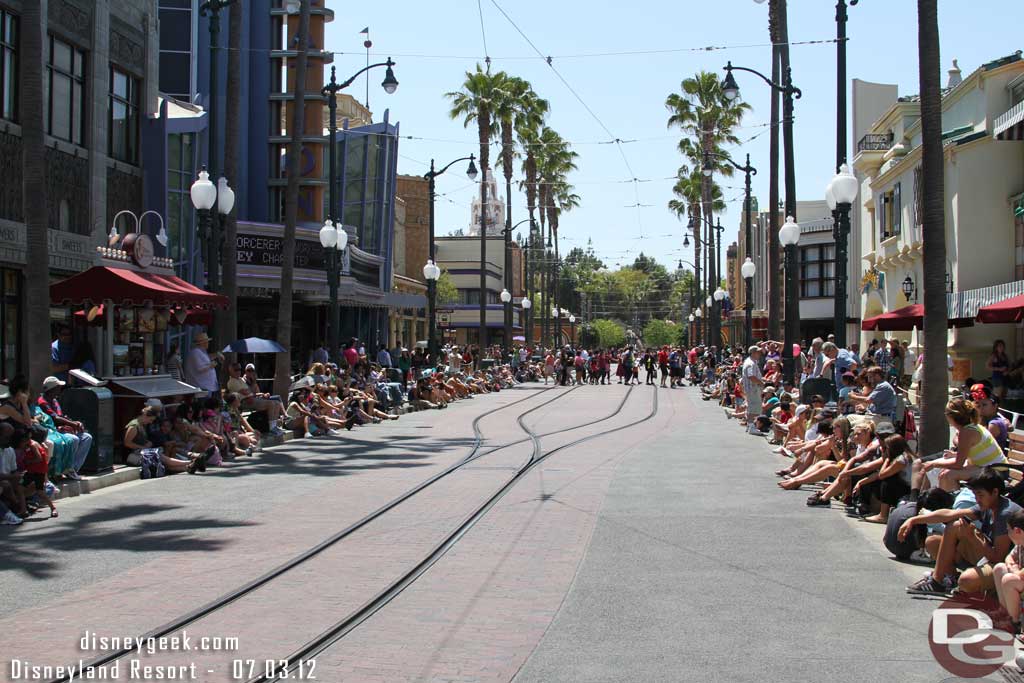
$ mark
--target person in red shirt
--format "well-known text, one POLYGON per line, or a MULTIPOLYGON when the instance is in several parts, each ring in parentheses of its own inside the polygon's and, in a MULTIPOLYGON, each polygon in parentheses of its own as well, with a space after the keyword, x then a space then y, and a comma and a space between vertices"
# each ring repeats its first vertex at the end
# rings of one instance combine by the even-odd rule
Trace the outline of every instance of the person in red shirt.
POLYGON ((659 351, 657 355, 657 360, 661 375, 661 382, 660 384, 661 388, 666 388, 666 381, 669 375, 668 361, 669 359, 668 346, 664 345, 659 351))
POLYGON ((51 518, 56 518, 58 514, 53 502, 46 494, 45 484, 48 467, 48 458, 46 450, 33 440, 28 430, 17 430, 11 439, 11 444, 15 451, 18 468, 24 471, 22 484, 26 498, 36 495, 50 508, 51 518))

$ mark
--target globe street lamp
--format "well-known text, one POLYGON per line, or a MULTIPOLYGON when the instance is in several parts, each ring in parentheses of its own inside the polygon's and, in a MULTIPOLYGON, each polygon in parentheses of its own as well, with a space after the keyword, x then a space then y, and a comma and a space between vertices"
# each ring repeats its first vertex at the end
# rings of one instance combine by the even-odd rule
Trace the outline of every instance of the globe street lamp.
MULTIPOLYGON (((840 215, 843 207, 833 208, 835 248, 835 276, 834 327, 835 341, 839 348, 846 348, 846 317, 847 261, 848 241, 850 228, 849 221, 850 206, 856 197, 856 179, 850 174, 854 181, 853 194, 845 193, 844 198, 849 197, 844 216, 840 215)), ((837 134, 836 168, 841 175, 847 163, 847 90, 846 61, 847 37, 846 28, 848 17, 846 0, 837 0, 836 7, 837 38, 836 42, 837 52, 836 130, 837 134)), ((849 0, 849 6, 856 5, 859 0, 849 0)), ((845 202, 837 198, 837 205, 845 202)))
POLYGON ((198 214, 200 238, 206 243, 207 273, 207 286, 210 291, 216 291, 217 286, 218 250, 220 237, 216 230, 216 215, 228 215, 233 208, 234 200, 234 193, 228 185, 226 178, 220 178, 216 187, 209 177, 206 166, 203 166, 196 179, 190 188, 190 198, 198 214), (213 211, 215 204, 217 209, 213 211))
POLYGON ((324 227, 321 231, 321 242, 325 249, 329 291, 328 334, 328 347, 330 356, 335 359, 340 353, 340 312, 338 297, 342 253, 347 243, 347 235, 340 237, 344 233, 335 196, 337 181, 336 175, 337 93, 347 88, 362 74, 372 69, 384 66, 387 70, 382 86, 386 93, 391 94, 397 89, 398 84, 392 69, 394 63, 390 58, 385 62, 368 65, 341 83, 336 82, 336 69, 332 65, 330 80, 321 90, 321 95, 327 99, 329 113, 328 208, 324 227), (328 240, 335 249, 331 249, 323 240, 328 240), (332 232, 338 236, 334 239, 329 236, 332 232))
POLYGON ((430 203, 429 210, 428 255, 427 265, 431 265, 431 272, 436 272, 436 278, 427 277, 427 266, 424 266, 424 274, 427 280, 428 292, 428 354, 431 358, 432 362, 436 362, 437 347, 436 330, 436 287, 440 274, 440 268, 436 266, 435 247, 435 225, 436 177, 441 175, 456 163, 468 160, 469 164, 466 170, 466 176, 471 181, 475 181, 478 175, 474 155, 470 153, 469 157, 462 157, 454 160, 439 170, 435 170, 435 162, 431 159, 430 170, 424 176, 428 181, 428 192, 430 203))
POLYGON ((836 247, 835 260, 834 313, 834 326, 835 342, 841 349, 846 347, 847 256, 847 247, 850 228, 850 212, 860 186, 847 163, 842 163, 839 171, 833 178, 826 189, 826 200, 834 218, 834 235, 836 247))
POLYGON ((741 275, 745 281, 745 337, 744 348, 748 348, 753 344, 752 321, 752 311, 753 307, 752 296, 752 282, 756 272, 756 266, 749 255, 745 260, 741 267, 741 275))
POLYGON ((570 339, 571 343, 575 346, 576 345, 575 338, 575 327, 576 319, 575 315, 569 315, 570 329, 570 339))
POLYGON ((503 305, 504 349, 506 357, 510 354, 512 350, 513 309, 511 293, 508 294, 508 299, 504 298, 506 293, 513 289, 511 248, 511 233, 520 225, 530 222, 531 218, 526 218, 513 225, 504 228, 500 231, 504 237, 504 262, 503 271, 504 287, 501 297, 503 305))
POLYGON ((799 322, 799 299, 797 269, 797 246, 800 236, 800 228, 792 216, 787 216, 786 221, 780 229, 778 235, 779 240, 785 251, 785 328, 783 356, 784 370, 784 376, 795 383, 795 358, 793 354, 798 334, 797 326, 799 322))

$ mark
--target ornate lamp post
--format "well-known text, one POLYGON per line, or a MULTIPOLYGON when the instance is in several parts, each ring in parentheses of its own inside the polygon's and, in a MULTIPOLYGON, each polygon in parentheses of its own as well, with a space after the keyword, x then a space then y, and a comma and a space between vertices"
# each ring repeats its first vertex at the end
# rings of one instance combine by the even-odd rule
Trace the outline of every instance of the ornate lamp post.
POLYGON ((847 259, 847 240, 850 230, 850 213, 853 202, 856 198, 859 184, 848 165, 844 162, 826 189, 826 200, 835 220, 834 235, 836 248, 835 259, 834 314, 834 330, 836 344, 842 348, 846 347, 847 259))
POLYGON ((698 306, 694 312, 694 317, 695 315, 697 320, 696 333, 697 339, 695 345, 693 346, 697 346, 702 340, 702 320, 703 314, 702 309, 698 306))
POLYGON ((575 327, 576 319, 575 315, 569 315, 570 329, 570 340, 575 347, 575 327))
POLYGON ((190 188, 190 197, 199 219, 199 233, 202 240, 206 242, 208 266, 207 286, 210 291, 216 291, 217 284, 218 250, 220 238, 217 228, 218 215, 228 215, 233 208, 234 200, 234 193, 227 183, 226 178, 220 178, 216 187, 211 180, 204 165, 190 188), (215 204, 217 209, 213 211, 215 204))
POLYGON ((470 181, 475 181, 478 175, 474 155, 470 153, 469 157, 462 157, 454 160, 439 170, 435 170, 435 162, 431 159, 430 170, 424 177, 428 180, 428 191, 430 202, 429 214, 428 257, 427 263, 424 267, 424 275, 427 280, 428 292, 428 352, 432 358, 436 358, 437 349, 436 328, 436 287, 437 281, 440 276, 440 268, 436 265, 435 250, 435 225, 436 177, 441 175, 453 165, 461 161, 469 161, 465 174, 470 181), (428 265, 433 276, 428 275, 428 265))
POLYGON ((741 274, 745 281, 745 338, 744 345, 747 349, 752 345, 753 341, 752 322, 752 311, 753 307, 752 296, 752 280, 756 273, 756 267, 749 255, 745 260, 741 267, 741 274))
POLYGON ((800 228, 792 216, 787 216, 786 221, 780 229, 778 238, 785 251, 785 329, 783 354, 784 376, 795 382, 795 358, 793 354, 794 346, 797 342, 799 317, 799 298, 797 268, 797 246, 800 236, 800 228))
POLYGON ((505 255, 504 262, 504 288, 499 298, 503 304, 504 344, 504 353, 506 357, 512 352, 512 330, 513 308, 511 291, 513 287, 511 249, 511 233, 520 225, 531 221, 528 217, 515 224, 502 229, 502 234, 504 238, 505 255))
POLYGON ((336 174, 337 93, 351 85, 357 77, 374 68, 387 67, 385 77, 381 84, 386 93, 391 94, 396 91, 398 84, 392 69, 395 63, 389 58, 386 62, 366 66, 341 83, 337 83, 335 69, 332 65, 330 80, 321 90, 321 95, 327 99, 329 114, 329 143, 328 214, 320 233, 320 241, 325 250, 329 290, 328 335, 328 346, 331 357, 336 359, 340 349, 340 311, 338 301, 338 293, 341 265, 341 254, 347 244, 347 236, 342 227, 342 219, 337 213, 338 207, 335 195, 337 181, 336 174))

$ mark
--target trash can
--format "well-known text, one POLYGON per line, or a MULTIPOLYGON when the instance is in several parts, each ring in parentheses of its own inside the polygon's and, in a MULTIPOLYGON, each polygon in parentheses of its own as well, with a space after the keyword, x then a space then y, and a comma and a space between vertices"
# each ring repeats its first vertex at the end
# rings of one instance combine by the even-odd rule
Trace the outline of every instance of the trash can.
POLYGON ((481 362, 481 370, 485 370, 484 371, 492 369, 495 366, 496 362, 494 359, 483 359, 481 362))
POLYGON ((67 416, 83 423, 86 429, 93 437, 92 447, 79 473, 84 474, 99 474, 113 470, 114 443, 113 426, 114 405, 113 396, 110 390, 104 387, 68 387, 62 392, 60 401, 67 416))

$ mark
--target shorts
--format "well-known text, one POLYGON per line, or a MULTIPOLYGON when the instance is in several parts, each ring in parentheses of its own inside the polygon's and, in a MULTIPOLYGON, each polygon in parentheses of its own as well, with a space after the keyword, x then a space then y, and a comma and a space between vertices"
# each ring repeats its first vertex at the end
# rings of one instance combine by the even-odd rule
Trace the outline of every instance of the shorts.
POLYGON ((669 369, 667 364, 663 364, 659 366, 659 368, 662 376, 665 377, 669 375, 669 369))
MULTIPOLYGON (((983 556, 979 549, 965 543, 958 543, 956 552, 958 565, 966 565, 967 569, 974 568, 980 578, 982 590, 989 591, 995 591, 993 567, 990 562, 980 566, 977 564, 983 556)), ((978 533, 975 527, 971 526, 967 529, 977 534, 978 533)))
POLYGON ((671 377, 675 378, 679 378, 683 377, 683 369, 678 367, 674 367, 670 369, 671 377))
POLYGON ((37 492, 43 492, 45 484, 45 473, 24 472, 21 483, 23 487, 33 486, 37 492))

